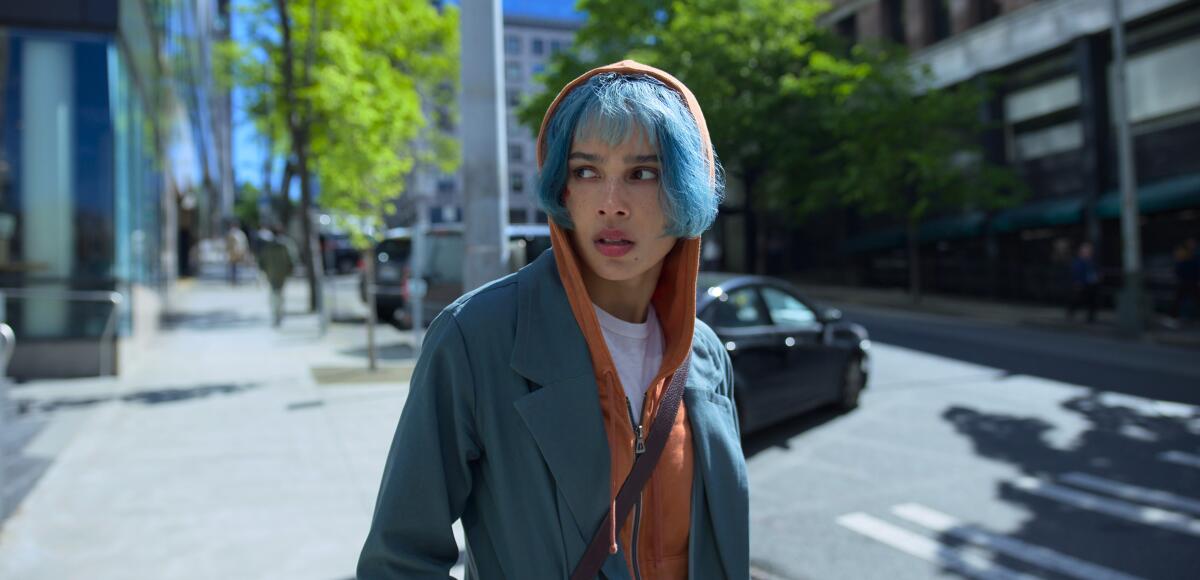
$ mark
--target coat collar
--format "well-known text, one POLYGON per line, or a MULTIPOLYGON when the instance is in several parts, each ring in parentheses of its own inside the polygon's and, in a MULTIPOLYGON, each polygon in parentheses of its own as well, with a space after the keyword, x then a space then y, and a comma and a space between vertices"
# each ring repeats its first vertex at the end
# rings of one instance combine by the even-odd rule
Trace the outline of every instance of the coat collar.
MULTIPOLYGON (((551 251, 547 251, 518 273, 518 305, 516 335, 510 364, 513 369, 530 381, 532 391, 513 404, 536 443, 576 526, 577 536, 565 538, 568 557, 577 561, 604 516, 609 496, 610 463, 597 386, 586 341, 573 314, 551 251)), ((609 566, 624 566, 615 558, 610 558, 604 567, 610 574, 616 572, 609 566)))

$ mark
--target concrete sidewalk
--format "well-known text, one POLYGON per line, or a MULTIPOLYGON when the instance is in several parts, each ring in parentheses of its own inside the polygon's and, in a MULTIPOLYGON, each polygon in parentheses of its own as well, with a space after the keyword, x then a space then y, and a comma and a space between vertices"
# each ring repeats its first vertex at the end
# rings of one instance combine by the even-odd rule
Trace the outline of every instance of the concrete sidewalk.
MULTIPOLYGON (((793 280, 792 283, 809 297, 830 305, 856 305, 964 318, 1004 324, 1012 324, 1103 337, 1120 338, 1115 311, 1099 310, 1095 324, 1085 323, 1085 312, 1076 312, 1074 320, 1067 319, 1064 306, 1054 306, 1008 303, 941 295, 925 295, 919 304, 914 304, 908 293, 903 290, 814 284, 793 280)), ((1142 341, 1179 347, 1200 349, 1200 325, 1193 322, 1190 326, 1181 326, 1165 316, 1156 315, 1142 341)))
MULTIPOLYGON (((26 435, 9 438, 9 464, 31 465, 35 484, 0 529, 0 577, 8 579, 126 578, 308 578, 326 580, 353 577, 356 560, 369 523, 388 446, 406 396, 412 349, 408 336, 387 327, 379 329, 385 360, 380 374, 365 374, 365 332, 361 324, 335 324, 321 337, 315 315, 291 316, 278 331, 270 328, 265 287, 230 287, 214 281, 199 281, 179 291, 169 325, 136 370, 121 378, 38 382, 13 387, 10 394, 22 409, 26 435)), ((288 304, 295 310, 304 305, 305 290, 298 282, 288 287, 288 304)))

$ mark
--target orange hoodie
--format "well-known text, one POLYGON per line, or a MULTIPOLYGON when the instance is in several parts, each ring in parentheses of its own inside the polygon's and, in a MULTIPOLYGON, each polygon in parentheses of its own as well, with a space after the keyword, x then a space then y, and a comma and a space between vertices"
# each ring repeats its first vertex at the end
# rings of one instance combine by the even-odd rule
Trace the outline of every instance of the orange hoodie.
MULTIPOLYGON (((638 542, 639 568, 643 579, 686 579, 688 575, 688 553, 693 473, 692 440, 685 406, 681 405, 663 454, 643 492, 643 507, 638 542)), ((635 434, 629 419, 625 396, 580 272, 580 261, 568 234, 551 222, 551 235, 558 269, 574 315, 584 333, 593 364, 609 446, 611 465, 611 496, 614 500, 634 461, 635 434)), ((660 319, 665 341, 662 365, 647 392, 642 424, 648 426, 657 412, 669 378, 684 361, 691 349, 695 318, 696 287, 701 244, 700 237, 680 240, 666 257, 652 301, 660 319)), ((715 169, 711 144, 703 115, 694 96, 681 82, 663 71, 629 60, 591 70, 565 86, 546 112, 538 139, 538 167, 544 160, 546 126, 565 95, 597 74, 608 72, 650 75, 665 83, 683 97, 699 128, 711 175, 715 169)), ((620 539, 632 572, 631 547, 634 513, 621 527, 620 539)))

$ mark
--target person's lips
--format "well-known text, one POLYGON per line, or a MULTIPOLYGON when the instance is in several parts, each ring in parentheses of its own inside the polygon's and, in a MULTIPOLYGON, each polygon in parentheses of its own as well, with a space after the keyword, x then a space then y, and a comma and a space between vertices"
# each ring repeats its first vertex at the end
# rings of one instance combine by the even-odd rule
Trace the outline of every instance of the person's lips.
POLYGON ((626 255, 632 250, 635 244, 623 231, 615 229, 604 229, 598 234, 594 240, 594 245, 601 254, 607 257, 616 258, 626 255))

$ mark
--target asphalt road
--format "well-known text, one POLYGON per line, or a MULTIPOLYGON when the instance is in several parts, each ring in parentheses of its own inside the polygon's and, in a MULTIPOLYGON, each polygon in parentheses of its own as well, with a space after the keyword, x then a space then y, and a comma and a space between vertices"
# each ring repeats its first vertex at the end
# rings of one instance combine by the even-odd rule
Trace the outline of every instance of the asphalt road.
POLYGON ((797 579, 1022 578, 1200 578, 1200 353, 1033 329, 859 308, 845 308, 846 317, 866 325, 873 338, 873 376, 859 409, 845 416, 819 411, 749 436, 744 441, 751 483, 751 554, 756 577, 797 579))

